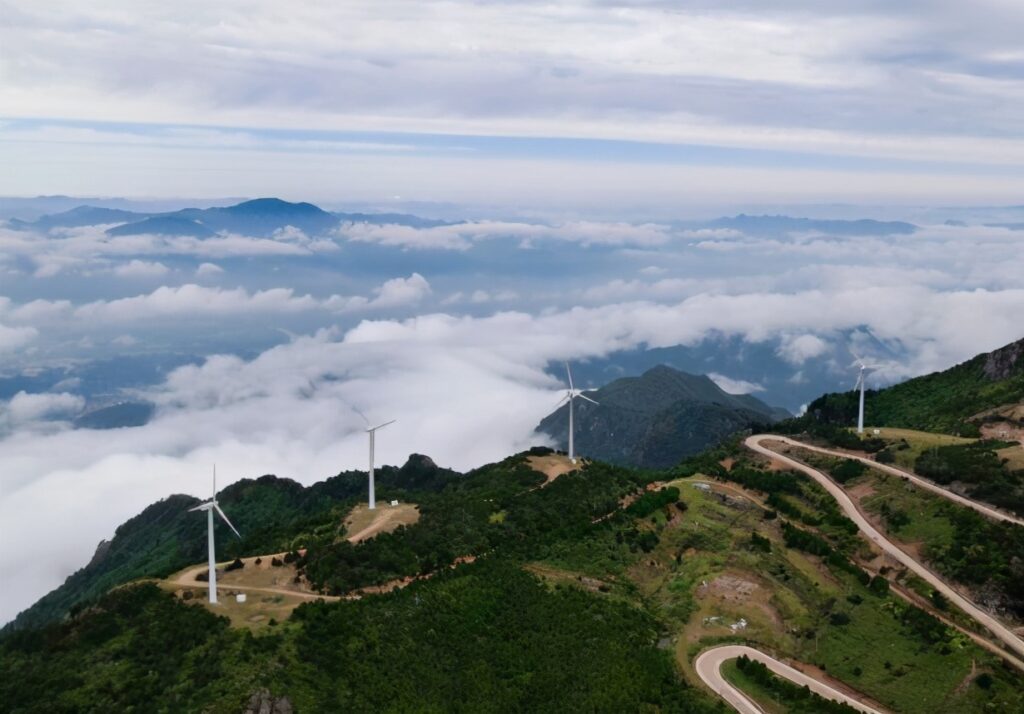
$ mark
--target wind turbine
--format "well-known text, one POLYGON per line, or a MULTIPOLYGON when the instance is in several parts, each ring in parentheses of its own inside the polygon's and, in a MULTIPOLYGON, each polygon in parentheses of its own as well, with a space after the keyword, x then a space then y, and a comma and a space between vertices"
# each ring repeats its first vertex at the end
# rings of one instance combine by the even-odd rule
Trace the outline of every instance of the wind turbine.
POLYGON ((394 423, 398 420, 393 420, 371 427, 368 419, 362 412, 355 410, 364 420, 367 425, 366 431, 369 435, 369 456, 368 479, 368 510, 375 510, 375 481, 374 477, 375 437, 376 431, 394 423))
POLYGON ((560 406, 564 403, 568 402, 569 412, 568 453, 571 463, 576 464, 574 448, 574 407, 573 403, 574 399, 578 397, 597 405, 599 403, 583 394, 582 390, 575 389, 573 382, 570 368, 568 362, 565 363, 569 385, 566 395, 556 406, 560 406))
POLYGON ((857 434, 862 434, 864 429, 865 382, 867 374, 877 368, 872 365, 866 365, 860 357, 855 354, 856 362, 852 365, 859 368, 858 378, 854 386, 855 390, 859 389, 859 404, 857 430, 857 434))
POLYGON ((215 510, 236 535, 240 538, 241 536, 219 506, 216 497, 216 468, 214 465, 213 474, 213 494, 210 501, 201 504, 188 511, 206 511, 208 527, 208 548, 209 576, 208 581, 209 601, 212 605, 217 603, 216 567, 214 532, 214 519, 213 514, 215 510))

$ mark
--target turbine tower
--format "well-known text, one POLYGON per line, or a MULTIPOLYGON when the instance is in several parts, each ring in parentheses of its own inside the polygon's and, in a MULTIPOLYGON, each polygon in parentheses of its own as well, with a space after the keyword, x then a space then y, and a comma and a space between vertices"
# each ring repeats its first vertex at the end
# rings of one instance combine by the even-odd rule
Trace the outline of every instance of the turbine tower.
POLYGON ((359 413, 367 424, 367 432, 369 436, 369 456, 368 479, 368 507, 370 511, 376 509, 375 500, 375 474, 374 469, 375 447, 375 437, 376 431, 396 422, 396 420, 392 420, 373 427, 369 426, 370 422, 366 418, 360 411, 359 413))
POLYGON ((209 574, 208 583, 209 601, 212 605, 217 603, 216 567, 214 531, 214 518, 213 514, 215 510, 236 535, 240 538, 240 534, 227 517, 218 504, 216 497, 216 468, 214 465, 213 474, 213 493, 210 501, 201 504, 188 511, 206 511, 208 527, 208 560, 209 574))
POLYGON ((856 361, 853 366, 857 367, 859 371, 857 380, 854 386, 855 391, 859 389, 859 403, 857 429, 857 434, 863 434, 864 425, 865 387, 866 375, 877 367, 866 365, 859 356, 855 355, 856 361))
POLYGON ((560 406, 564 403, 568 402, 569 412, 568 453, 571 462, 575 465, 576 461, 574 447, 574 406, 573 402, 575 398, 581 398, 596 405, 599 403, 586 396, 581 390, 575 389, 572 378, 570 368, 568 362, 565 363, 569 385, 566 395, 556 406, 560 406))

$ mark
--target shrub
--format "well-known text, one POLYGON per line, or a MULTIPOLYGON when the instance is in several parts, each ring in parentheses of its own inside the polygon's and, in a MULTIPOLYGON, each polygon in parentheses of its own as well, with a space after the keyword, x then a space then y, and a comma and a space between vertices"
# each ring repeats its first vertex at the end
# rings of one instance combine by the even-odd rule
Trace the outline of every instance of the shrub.
POLYGON ((236 558, 233 562, 226 566, 224 570, 227 572, 236 570, 244 568, 244 562, 240 558, 236 558))
POLYGON ((749 547, 753 550, 767 553, 771 551, 771 543, 769 539, 760 535, 756 532, 752 532, 749 547))
POLYGON ((841 463, 832 470, 831 475, 839 483, 843 484, 862 475, 865 471, 867 467, 861 461, 853 459, 844 459, 841 463))

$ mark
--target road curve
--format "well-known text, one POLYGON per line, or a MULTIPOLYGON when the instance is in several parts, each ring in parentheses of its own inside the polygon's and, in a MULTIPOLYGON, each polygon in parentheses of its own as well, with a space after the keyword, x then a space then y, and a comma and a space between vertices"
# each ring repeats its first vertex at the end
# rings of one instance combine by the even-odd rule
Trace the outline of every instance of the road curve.
MULTIPOLYGON (((332 602, 340 600, 340 597, 311 592, 274 587, 266 587, 242 585, 231 583, 218 582, 217 589, 219 594, 220 590, 231 591, 241 591, 292 596, 306 600, 316 600, 321 599, 332 602)), ((208 563, 203 565, 195 566, 181 572, 175 577, 168 579, 168 583, 183 587, 208 589, 208 581, 196 581, 196 575, 208 569, 208 563)), ((227 565, 232 561, 227 561, 217 565, 227 565)))
MULTIPOLYGON (((844 512, 873 543, 929 584, 999 639, 1016 654, 1024 656, 1024 641, 1013 633, 1010 629, 962 595, 933 572, 890 541, 867 520, 844 490, 830 478, 820 471, 792 458, 774 451, 762 445, 762 440, 781 441, 781 437, 769 434, 749 436, 745 441, 746 446, 756 452, 781 462, 808 475, 821 485, 837 501, 844 512)), ((798 442, 790 442, 800 446, 805 446, 798 442)))
POLYGON ((763 663, 774 673, 801 686, 806 686, 812 691, 825 698, 845 703, 866 714, 884 714, 881 710, 873 708, 794 668, 753 648, 742 645, 722 645, 705 650, 698 655, 694 662, 695 670, 703 682, 741 714, 763 714, 764 710, 745 694, 723 678, 720 671, 722 664, 729 660, 745 655, 749 658, 763 663))
POLYGON ((983 503, 965 497, 911 472, 886 464, 880 463, 872 459, 848 453, 810 445, 782 436, 772 438, 790 445, 832 456, 858 460, 873 468, 907 479, 922 488, 954 502, 972 509, 991 519, 1015 524, 1024 527, 1024 519, 983 503))

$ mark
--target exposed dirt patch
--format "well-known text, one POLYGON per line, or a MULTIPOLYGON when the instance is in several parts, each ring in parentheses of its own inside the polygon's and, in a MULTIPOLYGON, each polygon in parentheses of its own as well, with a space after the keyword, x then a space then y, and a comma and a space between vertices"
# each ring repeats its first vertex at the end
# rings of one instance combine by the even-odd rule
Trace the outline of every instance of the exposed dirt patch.
POLYGON ((869 480, 865 480, 850 486, 846 487, 846 492, 855 500, 859 503, 865 499, 875 494, 876 490, 873 484, 869 480))
POLYGON ((552 482, 560 476, 573 471, 580 469, 582 465, 582 460, 579 460, 574 464, 567 456, 559 454, 551 454, 544 456, 528 456, 527 461, 528 465, 534 470, 545 475, 546 481, 541 487, 545 486, 552 482))
POLYGON ((959 695, 965 692, 970 685, 978 675, 976 660, 972 659, 971 668, 970 672, 965 677, 957 686, 954 691, 955 694, 959 695))
POLYGON ((348 535, 347 540, 352 543, 358 543, 369 539, 380 533, 391 532, 403 525, 411 525, 417 522, 421 516, 417 504, 401 503, 395 506, 380 502, 375 510, 370 510, 366 504, 358 504, 347 516, 344 523, 348 535))
POLYGON ((729 472, 735 463, 735 460, 731 457, 727 457, 718 463, 729 472))
POLYGON ((698 587, 696 593, 698 597, 714 596, 726 602, 739 603, 747 602, 753 594, 759 590, 760 586, 754 582, 735 575, 724 574, 698 587))
POLYGON ((1012 422, 1006 421, 999 421, 995 422, 989 422, 978 426, 983 439, 997 439, 1007 441, 1015 441, 1024 442, 1024 427, 1012 422))

